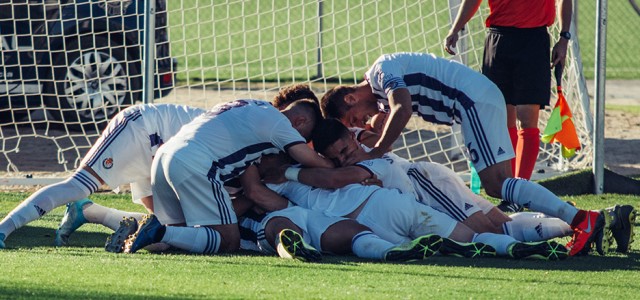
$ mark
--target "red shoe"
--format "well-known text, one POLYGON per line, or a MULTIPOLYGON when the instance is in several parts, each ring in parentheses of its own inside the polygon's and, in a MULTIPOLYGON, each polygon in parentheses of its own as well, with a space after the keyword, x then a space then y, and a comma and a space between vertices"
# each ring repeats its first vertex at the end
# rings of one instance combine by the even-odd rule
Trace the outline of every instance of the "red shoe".
POLYGON ((569 256, 582 255, 586 255, 591 249, 591 245, 595 238, 597 236, 603 232, 605 222, 604 217, 599 211, 584 211, 578 214, 584 216, 582 220, 573 220, 572 225, 574 232, 572 239, 566 246, 569 250, 569 256))

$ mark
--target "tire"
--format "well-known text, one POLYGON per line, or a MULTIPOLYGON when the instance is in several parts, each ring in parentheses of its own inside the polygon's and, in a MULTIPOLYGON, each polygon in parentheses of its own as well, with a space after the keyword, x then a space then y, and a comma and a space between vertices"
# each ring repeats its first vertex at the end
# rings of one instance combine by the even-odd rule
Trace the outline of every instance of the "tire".
POLYGON ((64 52, 56 52, 52 58, 54 81, 48 84, 47 94, 56 96, 49 97, 44 101, 55 120, 62 121, 67 128, 88 130, 94 128, 101 130, 112 116, 133 103, 134 96, 140 89, 139 71, 135 63, 129 63, 125 46, 116 44, 104 36, 96 36, 86 35, 81 38, 78 44, 78 39, 67 39, 64 52))

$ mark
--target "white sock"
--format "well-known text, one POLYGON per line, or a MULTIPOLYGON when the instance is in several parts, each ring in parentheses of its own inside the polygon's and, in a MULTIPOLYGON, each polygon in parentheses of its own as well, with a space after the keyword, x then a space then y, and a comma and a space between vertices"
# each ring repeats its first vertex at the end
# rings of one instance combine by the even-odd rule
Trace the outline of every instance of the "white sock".
POLYGON ((88 197, 91 193, 95 192, 100 185, 99 181, 86 171, 82 170, 64 181, 44 187, 33 194, 25 200, 7 215, 0 224, 0 232, 7 236, 17 229, 34 220, 39 218, 53 209, 62 205, 88 197))
POLYGON ((472 242, 480 242, 493 247, 498 255, 508 255, 508 249, 511 244, 519 242, 510 236, 502 234, 488 233, 480 233, 473 236, 472 242))
POLYGON ((502 188, 502 195, 504 200, 509 202, 518 204, 537 212, 541 212, 550 216, 559 218, 570 224, 579 210, 570 205, 542 186, 534 182, 519 178, 510 178, 504 181, 502 188))
POLYGON ((115 209, 99 205, 100 204, 92 203, 94 204, 85 205, 83 208, 83 213, 87 221, 91 223, 101 224, 115 231, 119 226, 120 222, 125 218, 131 217, 135 218, 137 222, 140 222, 145 214, 134 212, 130 212, 122 211, 115 209))
POLYGON ((352 242, 352 252, 357 256, 361 258, 374 259, 382 260, 387 251, 395 246, 395 245, 381 238, 372 232, 370 231, 363 231, 353 237, 352 242))
POLYGON ((561 237, 571 235, 573 232, 569 224, 558 218, 549 217, 541 213, 536 213, 524 212, 511 215, 512 220, 503 224, 503 229, 505 233, 513 237, 517 240, 525 242, 543 241, 558 237, 561 237))
POLYGON ((167 226, 166 231, 161 241, 177 248, 186 250, 192 253, 207 254, 217 253, 220 247, 221 237, 217 231, 207 227, 187 227, 167 226))

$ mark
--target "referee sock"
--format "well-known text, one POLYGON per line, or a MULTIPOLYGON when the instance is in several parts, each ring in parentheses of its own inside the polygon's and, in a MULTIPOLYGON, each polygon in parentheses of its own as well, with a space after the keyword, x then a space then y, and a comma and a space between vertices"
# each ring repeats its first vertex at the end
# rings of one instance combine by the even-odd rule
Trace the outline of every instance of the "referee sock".
POLYGON ((516 160, 516 164, 514 176, 519 178, 530 179, 538 156, 540 144, 540 132, 539 128, 525 128, 517 131, 518 138, 517 147, 515 148, 516 160))
POLYGON ((88 197, 92 193, 96 191, 100 185, 99 180, 94 177, 84 170, 80 170, 64 181, 44 187, 36 192, 26 199, 6 216, 0 224, 0 232, 6 237, 15 230, 34 220, 39 218, 53 209, 71 202, 88 197))
POLYGON ((518 242, 517 240, 512 237, 508 235, 503 234, 487 233, 475 233, 472 242, 480 242, 492 246, 496 250, 496 254, 504 256, 504 255, 508 255, 508 247, 512 244, 518 242))
POLYGON ((505 201, 518 204, 537 212, 541 212, 549 216, 560 218, 565 222, 570 224, 578 212, 578 209, 562 200, 554 194, 539 184, 524 179, 516 178, 508 178, 503 182, 502 189, 502 197, 505 201))
POLYGON ((186 250, 192 253, 205 254, 210 254, 217 253, 220 247, 221 237, 219 233, 211 228, 207 227, 189 227, 167 226, 166 231, 161 241, 162 242, 180 249, 186 250))
POLYGON ((514 150, 515 156, 511 161, 512 175, 513 173, 515 177, 516 172, 516 168, 517 162, 516 160, 518 156, 517 154, 518 136, 518 131, 517 127, 509 127, 508 130, 511 142, 514 150))
POLYGON ((115 231, 119 226, 120 222, 123 218, 132 217, 138 222, 140 222, 145 214, 134 212, 130 212, 122 211, 104 206, 94 203, 83 206, 83 214, 88 222, 103 225, 115 231))
POLYGON ((525 212, 521 213, 517 213, 510 216, 512 220, 503 224, 503 229, 505 233, 520 241, 527 242, 533 242, 549 240, 549 239, 571 235, 573 231, 567 223, 557 218, 549 217, 541 213, 525 212))
POLYGON ((387 251, 395 246, 395 245, 381 238, 377 235, 370 231, 362 231, 353 237, 352 242, 352 252, 357 256, 361 258, 383 260, 385 255, 387 251))

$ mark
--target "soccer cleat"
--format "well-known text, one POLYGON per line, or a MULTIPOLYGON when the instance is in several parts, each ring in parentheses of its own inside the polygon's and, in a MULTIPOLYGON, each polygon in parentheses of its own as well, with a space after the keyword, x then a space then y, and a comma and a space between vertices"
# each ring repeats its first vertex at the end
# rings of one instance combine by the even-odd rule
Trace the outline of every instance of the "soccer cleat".
POLYGON ((522 212, 524 209, 524 207, 519 205, 515 203, 511 203, 503 200, 500 203, 497 207, 502 211, 506 213, 513 213, 522 212))
POLYGON ((391 248, 385 253, 384 260, 387 261, 408 261, 421 260, 431 256, 439 250, 443 242, 443 238, 434 234, 419 237, 408 243, 391 248))
POLYGON ((508 253, 512 258, 521 259, 528 258, 546 260, 561 260, 566 259, 569 255, 569 251, 563 245, 551 240, 546 241, 536 242, 516 242, 509 246, 508 253))
POLYGON ((496 250, 492 246, 477 242, 475 243, 463 243, 457 242, 447 238, 443 238, 443 243, 439 250, 442 255, 462 257, 470 258, 485 257, 496 257, 496 250))
POLYGON ((617 245, 616 252, 627 253, 634 239, 634 230, 637 214, 637 212, 632 205, 616 205, 613 207, 605 208, 603 211, 606 225, 604 229, 605 240, 606 238, 610 244, 615 240, 617 245))
POLYGON ((5 241, 5 235, 1 233, 0 234, 0 249, 4 249, 5 248, 5 244, 4 239, 5 241))
POLYGON ((139 250, 151 244, 155 243, 160 242, 165 233, 166 229, 158 220, 155 215, 145 215, 142 221, 138 225, 138 229, 124 241, 124 247, 123 252, 128 253, 134 253, 139 250))
POLYGON ((74 232, 81 226, 88 222, 84 216, 83 211, 83 207, 87 204, 92 204, 93 202, 87 198, 69 203, 66 205, 66 209, 62 220, 57 230, 56 231, 56 235, 54 241, 54 246, 68 246, 69 236, 74 232))
POLYGON ((137 231, 138 227, 137 221, 132 217, 128 217, 120 221, 118 229, 106 239, 105 248, 106 252, 119 253, 123 252, 124 248, 124 244, 126 239, 137 231))
POLYGON ((279 243, 276 248, 278 255, 283 258, 292 259, 296 259, 307 262, 316 262, 321 260, 322 256, 320 252, 313 247, 305 243, 302 236, 298 232, 288 229, 283 229, 278 235, 279 243))
POLYGON ((599 211, 585 211, 586 216, 576 226, 572 226, 574 231, 571 241, 568 242, 566 248, 570 250, 569 255, 571 256, 588 254, 591 249, 591 244, 595 241, 596 237, 600 237, 605 226, 605 218, 599 211))

